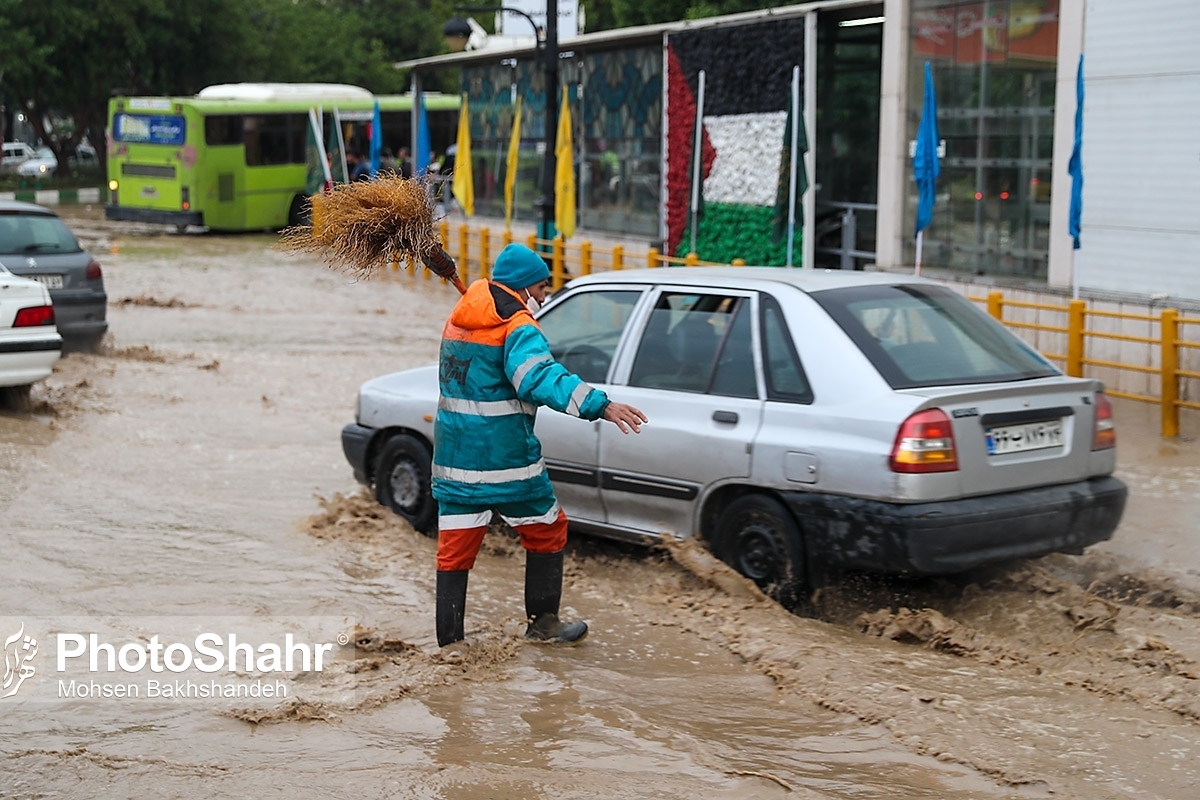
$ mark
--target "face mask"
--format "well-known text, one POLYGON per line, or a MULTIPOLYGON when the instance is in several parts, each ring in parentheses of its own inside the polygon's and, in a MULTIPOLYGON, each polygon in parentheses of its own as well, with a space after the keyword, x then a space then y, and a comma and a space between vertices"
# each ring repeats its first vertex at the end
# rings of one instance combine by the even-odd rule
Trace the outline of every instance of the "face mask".
POLYGON ((526 302, 526 306, 531 314, 536 314, 541 307, 541 304, 530 293, 526 302))

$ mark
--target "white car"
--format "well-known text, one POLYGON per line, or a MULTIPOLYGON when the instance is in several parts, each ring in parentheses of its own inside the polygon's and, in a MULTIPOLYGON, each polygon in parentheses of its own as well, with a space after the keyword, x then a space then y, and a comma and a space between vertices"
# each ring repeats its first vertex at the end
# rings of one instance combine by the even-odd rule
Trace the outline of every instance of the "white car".
POLYGON ((47 288, 40 282, 14 275, 0 263, 0 399, 27 398, 31 384, 48 376, 61 356, 63 341, 57 330, 53 307, 47 288))
POLYGON ((35 149, 25 142, 13 141, 3 143, 3 155, 0 159, 0 172, 7 173, 17 173, 20 165, 35 157, 35 149))
MULTIPOLYGON (((33 157, 26 160, 17 167, 17 173, 24 177, 46 177, 53 176, 57 170, 58 165, 57 158, 51 148, 44 146, 37 149, 33 157)), ((76 152, 69 162, 69 166, 74 167, 92 168, 97 167, 99 163, 95 149, 89 145, 81 144, 76 148, 76 152)))

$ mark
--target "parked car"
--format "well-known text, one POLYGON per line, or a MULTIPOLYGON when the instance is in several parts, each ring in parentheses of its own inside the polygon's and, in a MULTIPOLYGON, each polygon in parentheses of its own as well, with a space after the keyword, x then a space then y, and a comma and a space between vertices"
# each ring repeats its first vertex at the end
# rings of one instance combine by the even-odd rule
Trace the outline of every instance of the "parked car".
POLYGON ((0 172, 7 173, 16 173, 21 164, 35 157, 35 149, 24 141, 3 142, 3 151, 0 160, 0 172))
MULTIPOLYGON (((1114 415, 1100 381, 1068 377, 969 301, 931 280, 875 273, 757 268, 674 268, 606 273, 573 280, 538 315, 556 358, 584 379, 644 411, 650 420, 639 435, 622 435, 617 428, 543 410, 535 419, 546 465, 575 530, 624 539, 700 536, 716 555, 789 605, 804 597, 812 577, 835 567, 917 574, 951 573, 992 562, 1082 549, 1111 536, 1123 513, 1127 487, 1115 477, 1114 415)), ((436 365, 370 379, 360 388, 355 421, 342 430, 343 449, 358 481, 374 487, 376 498, 425 532, 434 532, 437 515, 429 484, 434 417, 439 402, 436 365)))
POLYGON ((106 311, 107 299, 101 266, 80 244, 65 223, 50 209, 25 202, 0 200, 0 260, 14 273, 43 283, 48 289, 54 305, 58 329, 63 337, 90 346, 96 345, 107 330, 106 311))
POLYGON ((63 343, 55 325, 55 314, 48 291, 41 283, 14 275, 0 263, 0 399, 11 405, 14 397, 20 403, 27 398, 32 384, 48 376, 61 355, 63 343))
MULTIPOLYGON (((37 149, 32 157, 20 164, 17 168, 17 172, 20 176, 37 178, 53 176, 57 172, 58 163, 57 158, 53 150, 45 145, 37 149)), ((95 150, 92 146, 85 144, 80 144, 69 161, 69 167, 97 168, 99 164, 98 158, 95 150)))

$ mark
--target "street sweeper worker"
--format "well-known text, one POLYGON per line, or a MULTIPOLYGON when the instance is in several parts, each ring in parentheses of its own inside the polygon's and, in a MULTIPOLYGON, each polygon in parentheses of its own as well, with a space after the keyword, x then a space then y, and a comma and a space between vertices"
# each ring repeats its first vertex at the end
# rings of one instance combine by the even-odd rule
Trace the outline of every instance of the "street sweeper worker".
POLYGON ((436 630, 439 647, 464 640, 464 617, 468 578, 494 512, 515 529, 526 552, 525 590, 526 640, 572 644, 584 639, 588 630, 585 621, 563 622, 559 616, 568 521, 556 498, 533 427, 539 405, 588 420, 605 419, 617 425, 623 433, 638 432, 647 419, 639 409, 613 401, 553 359, 548 342, 532 314, 544 301, 551 274, 542 258, 523 244, 507 245, 495 259, 491 280, 475 280, 453 309, 442 333, 439 369, 439 396, 432 470, 432 492, 439 504, 436 605, 436 630))

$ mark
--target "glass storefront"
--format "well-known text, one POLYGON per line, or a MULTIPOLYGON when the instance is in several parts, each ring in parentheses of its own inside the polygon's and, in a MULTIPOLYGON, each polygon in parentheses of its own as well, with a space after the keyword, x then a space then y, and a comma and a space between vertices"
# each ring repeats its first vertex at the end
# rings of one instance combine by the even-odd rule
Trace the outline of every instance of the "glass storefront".
MULTIPOLYGON (((577 205, 581 227, 653 237, 659 234, 662 116, 662 47, 635 47, 625 49, 575 54, 559 61, 559 80, 568 86, 576 156, 577 205)), ((543 71, 531 60, 509 60, 499 65, 463 68, 463 83, 470 102, 476 214, 503 218, 506 164, 515 98, 522 97, 521 141, 514 204, 514 219, 529 222, 540 220, 541 171, 544 163, 545 80, 543 71)))
MULTIPOLYGON (((993 0, 984 3, 959 0, 913 0, 908 92, 908 140, 914 142, 922 109, 925 61, 931 62, 936 89, 939 133, 946 146, 931 223, 924 233, 923 264, 981 274, 1047 279, 1059 0, 993 0)), ((915 222, 916 187, 910 176, 904 228, 911 233, 915 222)), ((906 237, 909 264, 915 258, 912 238, 906 237)))

